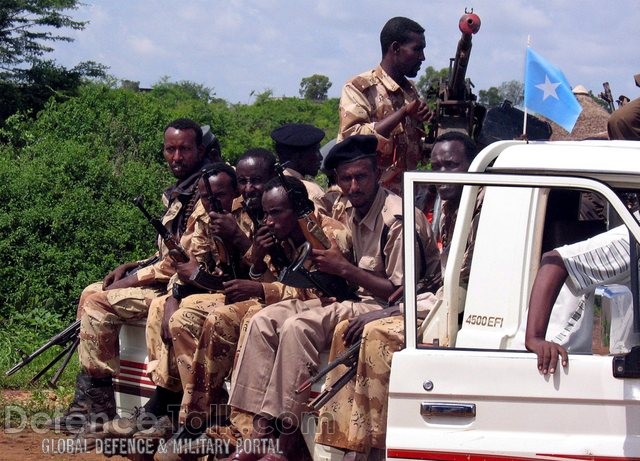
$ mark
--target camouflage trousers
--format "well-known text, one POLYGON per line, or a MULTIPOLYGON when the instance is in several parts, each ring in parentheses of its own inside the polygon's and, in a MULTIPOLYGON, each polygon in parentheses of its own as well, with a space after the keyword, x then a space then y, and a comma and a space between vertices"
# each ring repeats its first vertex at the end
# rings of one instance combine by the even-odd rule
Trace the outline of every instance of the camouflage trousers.
MULTIPOLYGON (((341 448, 349 451, 368 452, 372 448, 384 449, 386 433, 388 386, 393 353, 404 347, 404 317, 397 316, 380 319, 369 323, 365 326, 359 353, 356 376, 326 404, 320 409, 316 442, 325 445, 341 448)), ((336 327, 330 352, 331 361, 346 349, 342 336, 348 325, 348 321, 343 321, 336 327)), ((326 385, 333 383, 348 369, 341 364, 327 375, 326 385)))
POLYGON ((167 296, 154 301, 150 309, 147 327, 147 343, 149 360, 148 371, 154 383, 175 392, 184 391, 180 413, 180 423, 190 422, 195 425, 200 425, 194 418, 205 419, 212 411, 216 413, 216 406, 227 402, 223 385, 232 368, 241 331, 246 330, 242 322, 248 322, 248 316, 261 309, 262 305, 257 299, 225 305, 224 294, 197 294, 182 299, 179 309, 170 317, 169 325, 172 341, 168 346, 161 338, 161 328, 167 296))
POLYGON ((305 301, 293 299, 267 306, 252 318, 232 378, 230 406, 248 413, 269 415, 299 427, 304 413, 308 410, 307 402, 310 396, 310 390, 299 393, 295 391, 320 364, 320 352, 329 349, 335 326, 341 321, 372 310, 377 310, 382 307, 373 301, 354 302, 346 301, 322 306, 319 298, 305 301))
POLYGON ((186 366, 189 350, 179 347, 177 339, 174 344, 178 366, 183 383, 184 395, 180 415, 180 422, 187 422, 197 426, 197 419, 204 420, 211 415, 219 415, 223 412, 219 405, 226 405, 227 397, 224 387, 224 380, 230 375, 240 343, 241 332, 245 331, 250 318, 257 312, 261 310, 264 305, 257 300, 253 299, 246 301, 215 307, 205 320, 195 352, 191 351, 193 356, 191 368, 186 366))
POLYGON ((165 343, 162 337, 162 326, 165 308, 170 294, 153 300, 149 309, 146 327, 146 338, 148 359, 147 372, 154 384, 175 392, 180 392, 183 388, 181 377, 179 372, 174 347, 177 340, 184 349, 191 349, 191 356, 185 366, 191 368, 191 360, 201 333, 202 327, 207 316, 216 306, 224 305, 224 294, 195 294, 181 300, 180 307, 172 316, 169 321, 172 340, 170 344, 165 343))
POLYGON ((92 377, 97 378, 112 376, 119 372, 119 336, 120 328, 124 323, 131 322, 145 318, 152 300, 163 294, 165 290, 155 287, 136 287, 102 291, 100 282, 92 285, 84 289, 79 308, 82 313, 80 319, 80 340, 78 350, 81 365, 85 372, 92 377))

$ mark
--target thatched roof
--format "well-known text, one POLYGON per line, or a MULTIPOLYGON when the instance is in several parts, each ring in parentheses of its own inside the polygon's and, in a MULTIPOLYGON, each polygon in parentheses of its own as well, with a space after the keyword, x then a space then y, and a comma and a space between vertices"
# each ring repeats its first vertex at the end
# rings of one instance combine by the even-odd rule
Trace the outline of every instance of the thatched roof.
POLYGON ((552 131, 551 140, 582 140, 590 138, 603 139, 608 139, 607 132, 607 122, 610 114, 590 96, 586 90, 581 84, 574 88, 574 93, 583 109, 571 133, 569 133, 561 127, 552 121, 548 120, 552 127, 552 131))

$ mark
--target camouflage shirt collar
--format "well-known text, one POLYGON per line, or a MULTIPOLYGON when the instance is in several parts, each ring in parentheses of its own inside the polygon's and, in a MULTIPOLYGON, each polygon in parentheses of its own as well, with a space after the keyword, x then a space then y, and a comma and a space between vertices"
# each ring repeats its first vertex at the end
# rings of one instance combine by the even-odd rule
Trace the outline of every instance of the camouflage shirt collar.
POLYGON ((373 71, 374 75, 378 78, 384 87, 390 92, 396 92, 402 89, 400 86, 382 67, 383 66, 378 65, 373 71))

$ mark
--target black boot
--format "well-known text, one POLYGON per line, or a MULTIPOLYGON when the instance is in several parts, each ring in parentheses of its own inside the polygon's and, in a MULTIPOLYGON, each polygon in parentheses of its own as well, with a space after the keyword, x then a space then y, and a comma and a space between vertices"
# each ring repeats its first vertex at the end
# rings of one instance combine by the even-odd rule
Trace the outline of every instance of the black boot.
POLYGON ((111 377, 103 378, 93 378, 81 371, 76 378, 76 388, 72 403, 61 416, 52 419, 47 422, 46 427, 57 432, 76 432, 87 424, 93 425, 97 429, 101 428, 104 423, 114 418, 116 414, 116 406, 111 377))

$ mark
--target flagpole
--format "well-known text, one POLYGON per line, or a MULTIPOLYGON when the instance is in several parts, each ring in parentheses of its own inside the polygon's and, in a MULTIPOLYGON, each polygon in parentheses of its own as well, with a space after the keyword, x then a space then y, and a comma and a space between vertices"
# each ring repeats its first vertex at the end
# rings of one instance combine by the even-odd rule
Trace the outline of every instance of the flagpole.
MULTIPOLYGON (((523 127, 523 131, 522 135, 524 139, 527 139, 526 135, 527 125, 527 116, 528 110, 526 104, 524 104, 524 114, 523 127)), ((528 35, 527 40, 527 48, 529 48, 530 47, 531 39, 530 35, 528 35)), ((526 58, 525 60, 525 84, 526 82, 526 58)), ((523 94, 524 92, 524 86, 523 88, 523 94)), ((524 98, 524 93, 523 96, 524 98)))

